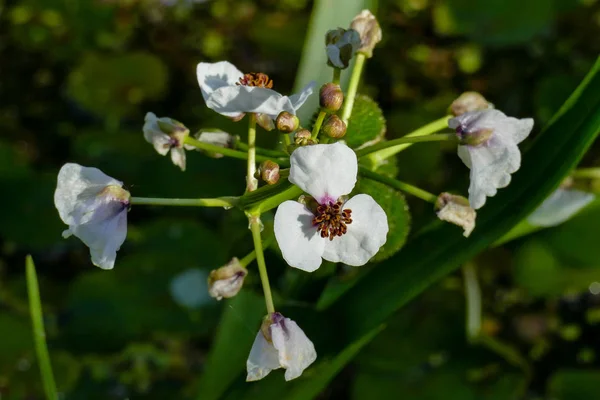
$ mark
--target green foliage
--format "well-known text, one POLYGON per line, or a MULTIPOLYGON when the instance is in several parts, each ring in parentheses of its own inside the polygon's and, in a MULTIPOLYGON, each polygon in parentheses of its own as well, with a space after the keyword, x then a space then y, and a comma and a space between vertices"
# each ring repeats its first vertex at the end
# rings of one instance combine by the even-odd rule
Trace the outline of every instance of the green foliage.
POLYGON ((386 129, 386 122, 382 111, 374 100, 367 96, 363 95, 357 95, 355 101, 352 114, 349 120, 346 135, 344 139, 350 148, 357 148, 367 143, 374 144, 382 140, 384 137, 386 129))
POLYGON ((548 391, 550 395, 558 400, 581 400, 593 398, 597 395, 597 383, 600 378, 600 371, 596 370, 583 371, 579 370, 561 370, 552 376, 549 384, 548 391))

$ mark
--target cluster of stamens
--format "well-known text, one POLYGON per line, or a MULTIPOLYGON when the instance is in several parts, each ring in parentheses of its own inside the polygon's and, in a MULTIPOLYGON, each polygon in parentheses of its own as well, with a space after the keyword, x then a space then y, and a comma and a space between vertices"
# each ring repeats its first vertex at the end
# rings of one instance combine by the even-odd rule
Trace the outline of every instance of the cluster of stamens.
POLYGON ((238 85, 254 87, 259 87, 271 89, 273 86, 273 81, 269 77, 269 76, 263 73, 257 73, 251 72, 253 73, 248 73, 239 79, 239 83, 235 83, 238 85))
POLYGON ((347 225, 352 223, 351 214, 353 210, 347 209, 342 209, 343 204, 340 200, 335 203, 331 203, 318 206, 316 214, 312 221, 313 225, 315 225, 322 238, 326 238, 329 237, 329 240, 333 240, 337 236, 341 236, 347 232, 347 225))

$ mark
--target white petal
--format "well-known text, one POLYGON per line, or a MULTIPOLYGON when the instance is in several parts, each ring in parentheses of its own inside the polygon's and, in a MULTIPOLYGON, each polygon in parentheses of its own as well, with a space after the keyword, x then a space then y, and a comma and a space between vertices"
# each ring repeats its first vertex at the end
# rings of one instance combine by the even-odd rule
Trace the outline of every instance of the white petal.
POLYGON ((247 360, 247 381, 254 381, 262 379, 266 376, 273 370, 281 367, 278 357, 278 352, 271 343, 267 341, 261 331, 259 330, 256 337, 247 360))
POLYGON ((185 171, 186 167, 186 157, 185 150, 182 148, 175 148, 175 147, 171 149, 171 157, 173 164, 179 167, 183 171, 185 171))
POLYGON ((317 233, 317 228, 311 223, 314 216, 305 206, 295 201, 286 201, 279 205, 275 215, 274 224, 274 231, 277 242, 282 252, 283 257, 290 266, 301 269, 308 272, 312 272, 320 267, 322 260, 322 255, 325 242, 317 233))
POLYGON ((226 61, 220 61, 222 62, 210 63, 199 63, 197 66, 197 77, 205 102, 212 92, 220 88, 230 86, 235 86, 241 77, 243 77, 243 73, 237 69, 234 65, 226 61))
POLYGON ((157 123, 158 119, 154 113, 148 112, 145 117, 145 122, 143 128, 144 137, 146 141, 152 144, 157 152, 161 155, 166 155, 169 150, 172 146, 170 137, 166 134, 161 131, 157 123))
POLYGON ((225 116, 234 118, 243 113, 262 113, 267 115, 274 120, 280 112, 285 111, 295 114, 295 110, 289 98, 280 94, 273 90, 259 87, 239 86, 228 86, 217 89, 206 98, 206 106, 225 116))
POLYGON ((342 262, 348 265, 355 266, 360 266, 365 264, 376 254, 386 241, 389 228, 386 213, 371 196, 364 194, 358 194, 344 204, 343 209, 352 209, 352 223, 347 225, 347 233, 330 241, 329 239, 322 239, 326 242, 323 257, 323 258, 332 262, 342 262))
POLYGON ((469 237, 475 227, 476 221, 476 213, 474 209, 466 205, 460 204, 453 202, 449 202, 441 208, 437 213, 439 219, 462 227, 464 231, 462 236, 469 237))
POLYGON ((516 172, 520 168, 521 157, 520 150, 513 140, 514 139, 494 134, 486 143, 480 146, 459 146, 458 154, 461 159, 471 170, 470 175, 469 202, 474 209, 482 208, 486 201, 486 196, 491 197, 497 193, 497 189, 506 187, 510 182, 511 178, 510 174, 516 172))
POLYGON ((335 202, 340 196, 350 193, 355 186, 358 166, 356 154, 346 145, 341 143, 304 146, 297 149, 291 154, 291 166, 288 180, 293 183, 312 196, 321 204, 328 202, 335 202))
POLYGON ((316 83, 315 81, 311 81, 303 88, 301 92, 293 95, 289 96, 289 99, 291 103, 293 108, 297 111, 305 102, 312 93, 316 83))
POLYGON ((95 202, 97 195, 109 185, 115 185, 122 188, 122 182, 108 176, 96 168, 84 167, 78 164, 71 163, 67 163, 60 169, 57 180, 57 187, 54 196, 55 205, 63 222, 69 225, 80 222, 90 207, 84 203, 95 202))
POLYGON ((524 140, 530 133, 533 127, 534 122, 532 118, 518 119, 513 117, 509 117, 497 109, 485 109, 487 110, 470 111, 449 120, 448 124, 451 129, 455 129, 462 124, 463 131, 470 132, 485 129, 493 129, 493 136, 501 135, 507 139, 511 139, 516 145, 524 140))
POLYGON ((299 377, 306 368, 316 360, 317 355, 313 344, 298 325, 289 318, 285 318, 280 321, 270 326, 270 330, 274 348, 278 351, 279 363, 282 367, 286 369, 285 376, 285 380, 288 381, 299 377))
POLYGON ((558 225, 568 220, 596 198, 593 194, 574 189, 563 189, 559 188, 548 197, 526 220, 532 225, 543 227, 549 227, 558 225))

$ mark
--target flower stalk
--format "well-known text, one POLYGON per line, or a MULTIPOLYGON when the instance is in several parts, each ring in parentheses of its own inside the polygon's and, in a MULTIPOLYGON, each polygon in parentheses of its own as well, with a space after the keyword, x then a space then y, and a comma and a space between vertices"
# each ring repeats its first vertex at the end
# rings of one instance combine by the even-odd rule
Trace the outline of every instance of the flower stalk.
POLYGON ((256 169, 256 116, 253 112, 249 117, 248 140, 248 148, 247 152, 248 156, 247 163, 247 179, 246 177, 247 186, 246 190, 249 192, 256 190, 258 186, 258 181, 255 177, 256 169))
POLYGON ((171 206, 187 206, 210 207, 222 207, 228 209, 238 205, 239 200, 238 197, 228 196, 230 197, 210 198, 187 199, 173 198, 158 198, 136 197, 131 197, 130 200, 131 204, 138 205, 148 205, 171 206))
POLYGON ((349 119, 352 112, 354 102, 357 92, 358 86, 364 65, 367 58, 365 54, 361 53, 356 53, 356 59, 349 82, 348 91, 346 95, 344 104, 341 116, 342 121, 347 124, 349 119))
POLYGON ((325 111, 320 111, 318 115, 317 119, 313 127, 312 133, 311 134, 311 138, 312 140, 316 140, 319 133, 324 120, 327 114, 325 111))
POLYGON ((265 262, 261 234, 261 229, 260 214, 253 214, 249 216, 250 228, 252 235, 255 249, 255 253, 261 282, 263 289, 267 311, 269 314, 275 312, 275 308, 274 305, 265 262))
POLYGON ((388 150, 392 148, 397 148, 401 146, 405 148, 412 144, 425 142, 448 141, 456 140, 456 135, 452 132, 447 134, 434 134, 423 136, 406 136, 396 139, 379 143, 356 151, 358 157, 362 157, 376 152, 389 153, 388 150))
POLYGON ((380 182, 389 186, 393 188, 404 192, 410 194, 423 200, 430 203, 435 204, 437 200, 437 196, 424 190, 417 187, 401 181, 379 174, 368 169, 362 166, 358 166, 359 174, 364 177, 380 182))

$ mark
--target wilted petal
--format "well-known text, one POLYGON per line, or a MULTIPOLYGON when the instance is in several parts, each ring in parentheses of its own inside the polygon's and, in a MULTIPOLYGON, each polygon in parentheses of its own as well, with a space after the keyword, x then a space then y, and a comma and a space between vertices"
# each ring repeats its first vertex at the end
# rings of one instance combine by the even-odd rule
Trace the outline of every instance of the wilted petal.
POLYGON ((388 230, 388 223, 386 213, 371 196, 364 194, 359 194, 348 201, 343 205, 343 209, 348 209, 352 210, 352 222, 347 225, 347 233, 333 239, 334 240, 324 239, 325 245, 323 258, 332 262, 341 262, 353 266, 360 266, 366 264, 379 250, 386 242, 388 230))
POLYGON ((170 137, 161 130, 157 123, 158 119, 154 113, 148 112, 145 117, 145 122, 143 128, 144 137, 146 141, 152 144, 157 152, 161 155, 166 155, 172 146, 172 142, 170 137))
POLYGON ((281 368, 278 352, 273 345, 266 340, 262 332, 259 329, 247 360, 247 376, 246 381, 254 381, 262 379, 275 369, 281 368))
POLYGON ((210 63, 199 63, 197 66, 197 77, 205 102, 212 92, 223 87, 234 86, 238 83, 240 78, 243 77, 243 73, 237 69, 234 65, 226 61, 220 61, 222 62, 210 63))
POLYGON ((356 154, 347 145, 340 143, 326 144, 298 147, 292 154, 290 159, 291 165, 288 180, 312 196, 321 204, 328 202, 335 202, 341 196, 351 192, 356 183, 358 166, 356 154))
POLYGON ((236 295, 242 287, 246 276, 248 272, 240 263, 238 259, 234 257, 229 263, 224 266, 212 271, 211 272, 208 279, 208 291, 210 296, 220 300, 223 298, 230 298, 236 295))
POLYGON ((182 171, 185 171, 186 167, 186 157, 185 150, 182 148, 175 148, 175 147, 171 149, 171 159, 174 165, 178 166, 182 171))
POLYGON ((271 325, 270 330, 274 347, 278 352, 279 364, 286 369, 285 376, 285 380, 288 381, 299 377, 306 368, 316 360, 317 355, 313 344, 298 325, 289 318, 282 318, 271 325))
POLYGON ((559 188, 548 197, 526 220, 532 225, 543 227, 549 227, 558 225, 568 220, 595 199, 595 195, 590 193, 574 189, 565 189, 559 188))
POLYGON ((303 205, 295 201, 286 201, 279 205, 275 215, 274 224, 274 231, 277 242, 282 252, 283 257, 290 266, 301 269, 308 272, 318 269, 322 262, 322 255, 325 242, 317 233, 317 229, 313 226, 312 221, 315 215, 303 205))
POLYGON ((462 227, 464 231, 463 236, 468 237, 475 227, 476 213, 474 209, 470 207, 468 200, 462 196, 458 196, 447 193, 442 193, 438 198, 436 205, 437 210, 436 212, 439 219, 462 227))

